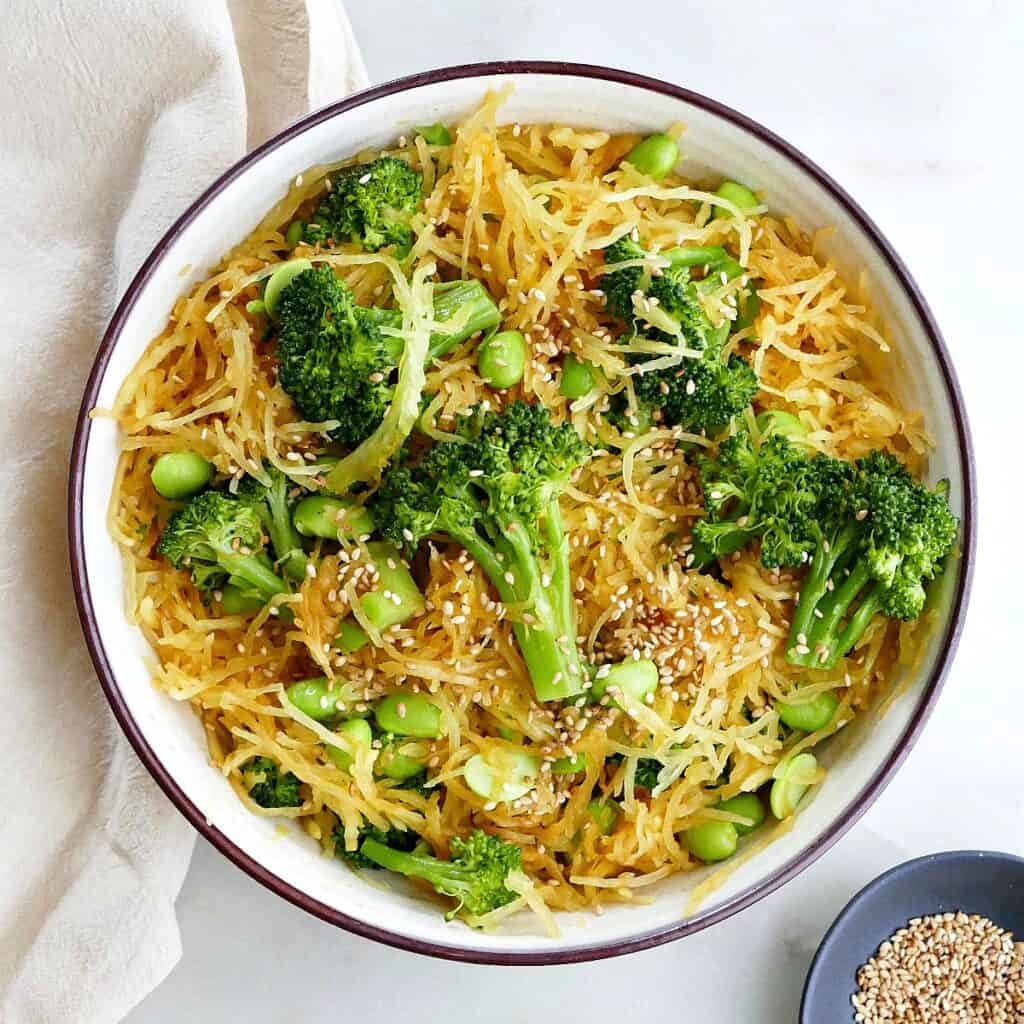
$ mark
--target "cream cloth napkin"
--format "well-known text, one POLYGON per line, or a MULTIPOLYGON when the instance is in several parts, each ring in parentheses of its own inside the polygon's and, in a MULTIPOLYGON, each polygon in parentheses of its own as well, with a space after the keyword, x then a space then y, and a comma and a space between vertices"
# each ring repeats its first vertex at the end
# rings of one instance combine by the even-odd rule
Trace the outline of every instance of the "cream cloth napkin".
POLYGON ((5 1024, 90 1024, 116 1021, 163 979, 181 955, 174 904, 191 855, 195 835, 141 767, 109 712, 80 638, 69 579, 65 525, 67 464, 77 406, 100 335, 117 299, 152 246, 189 201, 249 148, 300 115, 366 84, 365 71, 339 0, 8 0, 3 9, 3 58, 0 62, 0 310, 0 539, 0 975, 0 1020, 5 1024))

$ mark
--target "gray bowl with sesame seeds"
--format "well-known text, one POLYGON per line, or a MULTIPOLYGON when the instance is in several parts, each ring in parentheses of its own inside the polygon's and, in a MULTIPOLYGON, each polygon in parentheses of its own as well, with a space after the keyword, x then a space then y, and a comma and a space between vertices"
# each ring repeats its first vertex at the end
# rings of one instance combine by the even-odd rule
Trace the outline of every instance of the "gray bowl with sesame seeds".
POLYGON ((987 1024, 1014 1024, 1024 1017, 1024 858, 990 851, 953 851, 931 855, 901 864, 872 881, 851 900, 823 939, 808 974, 801 1011, 801 1024, 899 1022, 983 1021, 987 1024))
POLYGON ((668 83, 609 68, 542 62, 504 62, 436 70, 375 87, 309 115, 249 154, 210 186, 180 217, 150 255, 122 299, 102 340, 83 398, 72 457, 68 512, 72 575, 86 639, 113 712, 148 770, 187 819, 230 860, 283 898, 335 925, 394 946, 445 958, 487 963, 542 964, 590 960, 644 949, 709 927, 769 894, 821 856, 860 817, 897 770, 929 717, 957 643, 967 601, 975 544, 975 488, 966 415, 951 362, 933 317, 905 266, 863 210, 830 177, 782 138, 716 101, 668 83), (694 162, 763 190, 808 229, 835 228, 824 248, 852 281, 865 275, 898 347, 892 388, 921 410, 937 443, 928 471, 950 481, 949 501, 964 525, 959 558, 936 588, 930 630, 912 670, 893 694, 886 714, 861 729, 856 722, 821 755, 830 779, 777 839, 733 867, 725 881, 695 906, 690 895, 710 871, 690 872, 660 881, 648 901, 610 905, 602 916, 564 915, 557 940, 538 934, 531 922, 512 919, 498 931, 485 933, 449 924, 410 888, 370 886, 317 855, 314 841, 297 834, 284 841, 272 821, 249 814, 221 773, 211 767, 200 722, 186 705, 169 701, 150 684, 151 652, 139 630, 125 619, 118 552, 106 528, 106 510, 120 450, 115 422, 88 415, 95 406, 108 406, 129 369, 162 326, 176 299, 257 223, 281 194, 282 185, 304 169, 383 144, 412 126, 461 119, 486 92, 509 82, 515 87, 501 114, 510 122, 557 122, 647 133, 679 121, 687 125, 687 148, 694 162))

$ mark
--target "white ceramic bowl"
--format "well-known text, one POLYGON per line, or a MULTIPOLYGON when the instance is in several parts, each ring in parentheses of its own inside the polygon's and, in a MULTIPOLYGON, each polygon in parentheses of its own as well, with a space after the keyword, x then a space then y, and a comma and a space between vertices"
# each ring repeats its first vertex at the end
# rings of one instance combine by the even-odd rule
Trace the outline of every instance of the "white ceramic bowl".
POLYGON ((659 81, 604 68, 544 63, 502 63, 434 71, 373 88, 308 116, 250 154, 213 184, 177 221, 144 264, 119 305, 102 342, 85 394, 74 447, 70 493, 72 567, 83 626, 101 682, 129 740, 168 796, 202 834, 253 877, 300 907, 352 931, 411 950, 479 962, 542 963, 585 960, 644 948, 709 926, 766 895, 821 855, 866 809, 898 767, 928 717, 957 640, 966 599, 974 549, 973 485, 968 430, 954 374, 934 321, 905 267, 863 211, 806 157, 756 123, 704 97, 659 81), (400 887, 382 889, 320 855, 314 844, 296 831, 283 841, 275 823, 249 814, 208 759, 202 730, 191 710, 153 689, 147 664, 152 651, 124 617, 119 555, 104 526, 117 455, 116 430, 108 420, 89 421, 88 409, 110 404, 122 379, 165 322, 174 301, 254 227, 296 174, 309 166, 342 158, 368 146, 382 146, 418 124, 458 121, 476 106, 487 89, 512 81, 516 88, 500 114, 508 122, 558 121, 619 131, 653 131, 680 120, 688 126, 683 147, 690 164, 765 190, 770 206, 793 215, 806 229, 835 225, 833 257, 853 278, 864 269, 898 348, 896 389, 911 406, 921 408, 938 443, 930 473, 951 480, 951 502, 964 524, 961 557, 944 578, 938 598, 941 615, 917 672, 881 720, 868 715, 832 743, 824 754, 830 777, 785 836, 739 867, 693 916, 683 916, 688 892, 703 873, 665 880, 647 906, 612 906, 603 916, 563 915, 559 940, 540 936, 531 915, 519 915, 499 934, 482 934, 443 919, 436 905, 400 887))

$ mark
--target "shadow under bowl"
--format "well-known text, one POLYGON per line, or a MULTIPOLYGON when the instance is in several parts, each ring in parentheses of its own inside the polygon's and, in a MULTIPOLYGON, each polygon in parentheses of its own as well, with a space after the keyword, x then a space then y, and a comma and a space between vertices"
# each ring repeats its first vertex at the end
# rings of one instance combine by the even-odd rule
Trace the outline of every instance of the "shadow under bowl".
POLYGON ((956 911, 984 916, 1019 939, 1024 939, 1024 859, 1009 854, 989 851, 950 851, 922 857, 896 866, 866 885, 843 909, 818 948, 807 977, 801 1007, 800 1024, 841 1024, 855 1020, 851 1000, 857 989, 856 976, 859 968, 877 952, 879 945, 914 918, 956 911))

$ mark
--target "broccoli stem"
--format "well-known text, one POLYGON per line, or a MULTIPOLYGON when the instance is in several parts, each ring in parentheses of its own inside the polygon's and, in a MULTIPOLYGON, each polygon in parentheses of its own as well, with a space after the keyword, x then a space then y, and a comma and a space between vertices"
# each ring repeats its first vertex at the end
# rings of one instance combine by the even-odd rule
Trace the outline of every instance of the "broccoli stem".
POLYGON ((810 668, 829 669, 851 649, 863 633, 879 605, 880 589, 874 585, 864 592, 871 579, 867 565, 859 559, 848 570, 844 568, 859 534, 858 526, 851 524, 839 531, 830 543, 820 540, 799 598, 790 633, 792 640, 786 656, 789 663, 810 668), (851 615, 850 609, 863 593, 862 601, 851 615), (809 649, 805 654, 796 650, 801 643, 809 649))
POLYGON ((494 536, 488 545, 475 530, 451 532, 452 537, 464 547, 490 578, 504 604, 525 606, 531 621, 514 621, 513 630, 539 702, 564 700, 583 692, 586 676, 576 643, 575 608, 571 592, 567 539, 562 528, 560 513, 556 499, 549 503, 545 519, 545 530, 550 543, 550 572, 543 572, 530 544, 528 530, 516 520, 502 521, 500 534, 494 536))
POLYGON ((218 560, 220 565, 231 578, 257 591, 268 600, 278 594, 289 593, 288 587, 275 572, 263 554, 245 555, 232 551, 220 553, 218 560))
POLYGON ((287 483, 283 482, 269 490, 267 497, 268 514, 264 519, 274 553, 277 557, 277 563, 288 577, 294 580, 301 580, 305 578, 308 559, 302 548, 302 539, 293 524, 287 496, 287 483))
POLYGON ((468 893, 471 888, 473 871, 450 861, 443 861, 431 855, 396 850, 372 838, 366 838, 358 850, 364 857, 383 868, 410 877, 427 881, 439 891, 455 896, 461 891, 468 893))
MULTIPOLYGON (((491 296, 478 280, 461 280, 434 285, 433 290, 434 318, 438 323, 451 323, 451 331, 438 331, 430 336, 428 360, 442 356, 478 332, 489 330, 500 323, 500 313, 491 296)), ((370 308, 369 311, 381 326, 396 329, 402 327, 402 314, 400 310, 370 308)), ((404 339, 386 334, 385 343, 396 364, 404 351, 404 339)))

